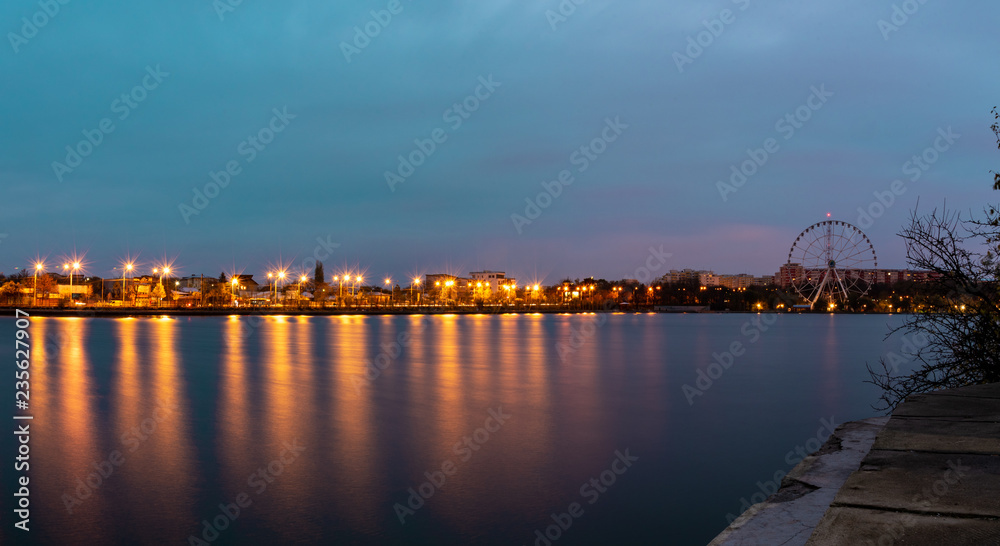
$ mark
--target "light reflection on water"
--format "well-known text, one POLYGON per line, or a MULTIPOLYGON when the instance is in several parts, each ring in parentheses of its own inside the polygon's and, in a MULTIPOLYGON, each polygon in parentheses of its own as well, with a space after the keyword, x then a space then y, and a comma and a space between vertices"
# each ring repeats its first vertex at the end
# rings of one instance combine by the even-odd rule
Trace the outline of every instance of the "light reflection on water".
MULTIPOLYGON (((585 512, 558 544, 705 543, 725 526, 725 516, 754 491, 754 483, 786 468, 783 454, 813 435, 821 418, 833 416, 838 422, 870 416, 876 393, 865 384, 865 364, 883 353, 884 316, 783 316, 753 344, 740 331, 750 315, 528 315, 117 319, 32 318, 32 532, 28 541, 5 528, 4 543, 71 544, 185 543, 242 493, 251 501, 211 544, 337 543, 384 544, 534 543, 535 535, 572 502, 582 502, 585 512), (680 390, 734 341, 743 341, 748 351, 690 407, 680 390), (581 495, 579 487, 608 468, 616 450, 627 449, 641 459, 591 506, 581 495), (400 525, 395 508, 448 460, 455 466, 442 487, 400 525), (512 417, 471 452, 460 449, 497 407, 512 417), (114 468, 96 487, 78 489, 96 470, 114 468), (292 458, 285 450, 292 443, 306 449, 292 458), (117 450, 124 462, 107 464, 117 450)), ((11 336, 14 321, 0 318, 0 333, 11 336)), ((14 451, 10 438, 2 439, 7 453, 14 451)), ((10 513, 9 494, 0 503, 10 513)))

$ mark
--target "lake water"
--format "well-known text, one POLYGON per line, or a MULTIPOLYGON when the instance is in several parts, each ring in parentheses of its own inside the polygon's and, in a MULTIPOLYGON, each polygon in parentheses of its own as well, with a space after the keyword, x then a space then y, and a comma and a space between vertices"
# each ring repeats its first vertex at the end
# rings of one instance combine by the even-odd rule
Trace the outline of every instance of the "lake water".
MULTIPOLYGON (((573 315, 81 319, 31 318, 30 533, 13 528, 15 435, 3 434, 3 544, 705 544, 727 525, 727 517, 794 465, 796 449, 814 448, 826 436, 824 420, 838 423, 873 416, 877 390, 866 383, 866 365, 901 344, 882 340, 896 316, 615 314, 573 315), (699 368, 716 378, 697 384, 699 368)), ((14 346, 14 319, 1 318, 0 338, 14 346)), ((9 397, 14 388, 10 366, 0 382, 9 397)))

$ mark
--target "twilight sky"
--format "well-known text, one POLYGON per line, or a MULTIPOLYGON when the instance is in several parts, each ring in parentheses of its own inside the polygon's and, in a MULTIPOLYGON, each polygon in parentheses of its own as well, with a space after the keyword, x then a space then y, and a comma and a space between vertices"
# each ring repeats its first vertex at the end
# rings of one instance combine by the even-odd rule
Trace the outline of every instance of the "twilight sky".
POLYGON ((988 170, 1000 167, 989 110, 1000 102, 996 28, 1000 3, 895 0, 862 0, 581 1, 389 2, 249 1, 223 12, 228 0, 57 3, 45 16, 42 2, 17 0, 0 5, 0 111, 5 127, 0 139, 0 270, 9 274, 41 255, 53 264, 75 251, 86 256, 89 274, 107 276, 128 251, 145 263, 173 257, 182 274, 211 274, 235 268, 259 275, 279 260, 297 270, 315 254, 324 258, 328 275, 346 265, 366 267, 370 277, 496 269, 526 280, 554 283, 564 276, 634 277, 654 247, 672 255, 656 272, 693 267, 727 273, 773 274, 799 232, 827 215, 865 227, 885 267, 904 267, 903 247, 895 235, 916 203, 980 210, 984 202, 997 200, 988 170), (877 219, 859 217, 898 179, 895 201, 877 219), (753 173, 739 186, 723 187, 741 165, 753 173), (558 197, 539 197, 545 182, 558 197), (545 207, 526 211, 527 198, 545 207), (420 165, 400 165, 400 155, 420 165))

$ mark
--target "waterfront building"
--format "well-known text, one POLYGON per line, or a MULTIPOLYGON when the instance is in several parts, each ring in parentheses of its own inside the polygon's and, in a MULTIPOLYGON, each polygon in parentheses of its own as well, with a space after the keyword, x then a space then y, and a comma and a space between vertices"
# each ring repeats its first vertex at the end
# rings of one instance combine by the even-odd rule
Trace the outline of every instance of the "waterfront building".
POLYGON ((470 272, 471 281, 475 284, 482 283, 485 285, 488 284, 491 293, 496 294, 504 290, 503 286, 512 286, 516 285, 516 279, 507 277, 505 272, 488 271, 470 272))

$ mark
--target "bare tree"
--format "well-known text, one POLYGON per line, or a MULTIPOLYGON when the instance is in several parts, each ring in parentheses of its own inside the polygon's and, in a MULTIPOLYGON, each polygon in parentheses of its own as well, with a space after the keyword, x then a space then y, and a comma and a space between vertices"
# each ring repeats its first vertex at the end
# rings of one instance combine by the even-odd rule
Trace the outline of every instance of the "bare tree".
MULTIPOLYGON (((912 394, 976 384, 1000 382, 1000 259, 1000 206, 985 207, 983 218, 942 209, 921 215, 917 210, 912 212, 909 225, 898 234, 906 243, 908 264, 913 269, 929 271, 931 278, 928 288, 932 295, 926 308, 906 317, 902 325, 891 330, 889 336, 900 333, 921 340, 913 357, 917 367, 907 375, 898 374, 900 361, 880 359, 880 371, 869 365, 870 382, 883 390, 875 410, 891 410, 912 394)), ((1000 148, 1000 125, 994 123, 992 127, 1000 148)), ((1000 190, 1000 173, 995 173, 995 189, 1000 190)), ((995 120, 1000 119, 1000 113, 994 108, 995 120)))

